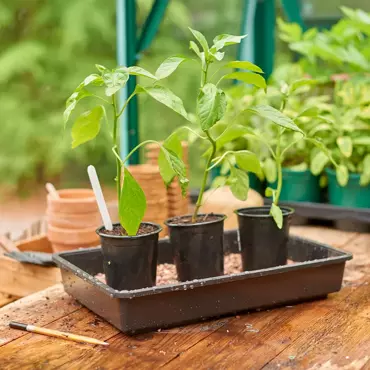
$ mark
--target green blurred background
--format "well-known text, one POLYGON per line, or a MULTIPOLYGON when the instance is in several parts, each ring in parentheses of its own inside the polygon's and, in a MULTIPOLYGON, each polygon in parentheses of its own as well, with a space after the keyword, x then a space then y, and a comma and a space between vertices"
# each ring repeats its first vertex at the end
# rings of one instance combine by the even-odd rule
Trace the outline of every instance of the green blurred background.
MULTIPOLYGON (((86 181, 86 165, 92 164, 96 165, 102 179, 111 183, 115 169, 108 132, 103 130, 97 141, 74 150, 70 150, 70 132, 63 129, 62 116, 66 99, 87 74, 95 72, 94 63, 102 64, 112 68, 116 65, 116 2, 112 0, 0 0, 0 192, 16 191, 22 194, 31 193, 34 188, 52 180, 58 187, 75 185, 86 181)), ((187 26, 198 29, 211 39, 218 33, 240 34, 243 0, 171 0, 164 21, 156 38, 149 50, 142 55, 139 64, 153 72, 166 57, 175 54, 191 55, 188 49, 189 32, 187 26)), ((140 96, 139 107, 140 139, 163 139, 175 128, 184 123, 182 118, 163 106, 140 96)), ((167 81, 175 93, 181 96, 188 111, 193 111, 199 77, 197 67, 189 63, 184 66, 167 81)), ((316 1, 303 1, 303 16, 310 18, 315 17, 328 19, 338 15, 338 4, 370 10, 369 0, 358 0, 342 1, 336 0, 316 1)), ((192 187, 197 187, 200 162, 198 149, 194 148, 190 157, 191 165, 192 187)), ((138 25, 142 25, 152 5, 152 0, 137 0, 138 12, 138 25)), ((288 51, 278 43, 276 58, 277 62, 289 59, 288 51)), ((236 57, 236 46, 229 55, 236 57)), ((282 13, 280 4, 277 0, 278 14, 282 13)), ((81 109, 86 108, 86 103, 81 102, 81 109)))

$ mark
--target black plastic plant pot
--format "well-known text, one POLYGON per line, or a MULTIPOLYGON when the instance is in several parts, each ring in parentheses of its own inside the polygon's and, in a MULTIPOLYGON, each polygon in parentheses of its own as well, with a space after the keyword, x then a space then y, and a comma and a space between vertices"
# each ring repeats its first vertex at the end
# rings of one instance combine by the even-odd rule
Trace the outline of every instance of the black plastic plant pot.
POLYGON ((191 220, 191 215, 170 218, 164 223, 168 226, 170 242, 174 249, 174 260, 176 267, 178 276, 178 280, 183 282, 210 277, 221 276, 224 272, 223 229, 226 216, 222 214, 200 214, 197 219, 204 218, 200 222, 194 223, 189 223, 183 222, 191 220))
POLYGON ((287 264, 287 245, 289 237, 289 230, 291 221, 291 217, 294 212, 293 208, 285 207, 280 207, 283 213, 283 224, 282 229, 278 228, 274 220, 270 214, 270 206, 265 206, 261 207, 254 207, 239 209, 236 211, 238 218, 240 243, 243 269, 245 271, 249 271, 263 269, 287 264))
MULTIPOLYGON (((103 258, 103 266, 107 285, 117 290, 130 290, 151 287, 155 285, 156 281, 156 272, 159 234, 162 228, 155 223, 145 222, 141 225, 149 225, 153 227, 153 231, 147 233, 134 236, 111 235, 104 233, 105 229, 104 226, 99 228, 96 232, 100 236, 103 258)), ((119 226, 120 224, 113 224, 113 228, 119 226)))

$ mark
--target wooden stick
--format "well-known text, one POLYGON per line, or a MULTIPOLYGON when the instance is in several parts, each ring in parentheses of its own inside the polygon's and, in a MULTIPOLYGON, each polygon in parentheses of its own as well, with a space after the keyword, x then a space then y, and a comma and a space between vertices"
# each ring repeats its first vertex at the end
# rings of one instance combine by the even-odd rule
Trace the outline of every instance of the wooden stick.
POLYGON ((15 244, 8 238, 6 236, 0 235, 0 250, 2 249, 6 251, 6 252, 19 251, 19 250, 15 244))
POLYGON ((12 320, 9 324, 9 327, 21 330, 44 335, 54 337, 60 338, 82 343, 97 344, 107 346, 110 344, 93 338, 77 335, 70 333, 63 332, 35 326, 16 322, 12 320))
POLYGON ((48 184, 47 182, 45 186, 47 191, 51 196, 51 197, 55 199, 59 199, 60 197, 53 184, 49 183, 48 184))

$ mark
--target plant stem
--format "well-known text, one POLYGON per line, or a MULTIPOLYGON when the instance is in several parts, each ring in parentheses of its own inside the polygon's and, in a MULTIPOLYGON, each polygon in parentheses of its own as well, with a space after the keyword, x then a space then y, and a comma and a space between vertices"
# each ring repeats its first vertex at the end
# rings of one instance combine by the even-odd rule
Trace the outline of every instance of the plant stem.
POLYGON ((192 222, 196 222, 197 216, 200 208, 202 204, 203 197, 208 178, 209 172, 207 170, 210 166, 215 155, 216 151, 216 142, 214 141, 207 130, 207 131, 204 131, 206 134, 212 146, 212 151, 209 157, 207 162, 206 169, 204 172, 203 178, 198 198, 196 204, 196 205, 192 218, 192 222))
POLYGON ((136 94, 135 90, 127 99, 126 102, 125 102, 117 116, 119 118, 122 114, 130 101, 136 94))
POLYGON ((150 143, 155 143, 159 145, 162 149, 162 145, 158 142, 154 140, 146 140, 137 145, 136 147, 132 149, 128 155, 121 161, 123 165, 125 164, 134 152, 142 146, 147 144, 150 143))
MULTIPOLYGON (((113 135, 113 149, 115 152, 118 147, 117 142, 117 131, 118 121, 119 115, 117 115, 117 111, 115 95, 114 93, 112 96, 112 102, 114 113, 113 135)), ((116 180, 117 182, 117 194, 118 202, 120 201, 121 193, 121 175, 122 165, 119 159, 116 156, 116 168, 117 176, 116 180)))
MULTIPOLYGON (((276 193, 275 198, 273 201, 274 205, 278 205, 281 192, 282 188, 282 159, 283 161, 281 150, 281 140, 282 132, 285 130, 281 127, 278 128, 278 133, 276 151, 276 155, 277 173, 278 179, 276 193)), ((283 112, 285 108, 287 100, 287 97, 284 95, 281 103, 280 112, 283 112)))
POLYGON ((277 144, 276 153, 277 172, 278 178, 276 193, 275 200, 274 198, 273 204, 278 205, 279 200, 282 188, 282 164, 281 149, 281 145, 280 141, 281 137, 281 128, 279 127, 277 144))
MULTIPOLYGON (((207 170, 210 166, 215 155, 216 151, 216 143, 212 138, 209 133, 208 130, 203 131, 206 135, 212 146, 212 150, 207 162, 206 167, 204 171, 203 177, 200 190, 196 204, 195 209, 192 216, 192 222, 195 223, 197 219, 197 216, 200 208, 202 204, 203 196, 207 182, 209 173, 207 170)), ((207 82, 208 64, 207 62, 205 70, 202 70, 201 81, 201 89, 207 82)))

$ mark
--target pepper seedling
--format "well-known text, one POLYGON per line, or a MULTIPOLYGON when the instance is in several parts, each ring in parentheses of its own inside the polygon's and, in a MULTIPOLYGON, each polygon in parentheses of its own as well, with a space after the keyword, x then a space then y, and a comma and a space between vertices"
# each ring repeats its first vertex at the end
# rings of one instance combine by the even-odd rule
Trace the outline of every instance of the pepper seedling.
POLYGON ((248 150, 234 151, 229 151, 221 157, 215 158, 218 148, 231 141, 235 138, 235 133, 227 126, 222 121, 227 105, 226 93, 220 88, 220 83, 224 80, 236 80, 265 89, 267 84, 261 74, 263 72, 260 67, 248 61, 232 61, 222 64, 225 54, 224 48, 230 45, 239 44, 247 35, 238 36, 226 34, 222 34, 215 37, 211 46, 208 43, 203 34, 190 28, 196 42, 190 40, 190 49, 196 54, 199 64, 201 77, 199 90, 196 103, 196 113, 195 117, 201 133, 198 137, 209 145, 204 155, 206 163, 199 193, 192 218, 192 222, 196 222, 199 210, 203 203, 203 196, 211 169, 225 161, 229 161, 231 158, 235 159, 239 168, 233 166, 229 179, 234 196, 246 200, 249 187, 248 177, 245 171, 260 173, 261 167, 257 156, 248 150), (232 72, 226 70, 235 68, 249 71, 238 71, 232 72), (217 67, 212 71, 213 66, 217 67))
POLYGON ((296 123, 302 116, 313 117, 319 114, 317 110, 309 108, 303 111, 298 113, 294 119, 287 116, 284 112, 289 97, 298 89, 306 85, 311 85, 317 83, 310 79, 302 79, 294 82, 289 86, 286 84, 281 87, 281 104, 279 110, 267 105, 260 105, 245 109, 245 111, 255 114, 266 120, 271 122, 276 125, 277 131, 274 147, 267 141, 264 135, 264 127, 267 131, 268 126, 264 125, 261 131, 249 131, 246 136, 258 139, 267 147, 270 153, 271 157, 269 161, 265 161, 265 166, 271 168, 264 168, 266 174, 270 172, 277 177, 277 185, 276 190, 268 186, 265 191, 266 197, 272 197, 273 201, 271 205, 270 214, 274 219, 277 227, 281 229, 283 225, 283 213, 278 205, 283 183, 283 174, 282 170, 285 157, 291 147, 292 147, 302 140, 308 141, 318 148, 324 157, 316 159, 326 164, 329 159, 335 166, 338 166, 337 162, 333 159, 331 153, 321 141, 314 137, 309 137, 296 123), (284 135, 286 135, 292 130, 295 134, 292 139, 290 135, 284 140, 284 135), (283 146, 283 142, 287 144, 283 146))
POLYGON ((99 73, 88 75, 67 100, 64 115, 65 126, 81 98, 93 98, 95 102, 101 103, 77 117, 72 127, 72 149, 77 147, 96 138, 102 127, 101 121, 105 120, 109 128, 106 107, 110 109, 113 117, 113 123, 111 128, 112 138, 112 151, 116 160, 116 179, 119 216, 120 223, 129 236, 136 235, 144 216, 146 209, 146 199, 143 191, 125 165, 133 153, 141 147, 149 143, 157 143, 160 147, 161 151, 158 161, 160 172, 165 184, 170 184, 177 176, 183 193, 185 193, 188 185, 185 166, 182 160, 182 150, 181 143, 177 136, 173 135, 162 144, 153 140, 147 140, 137 145, 124 159, 120 156, 117 143, 119 131, 118 122, 133 96, 140 94, 146 94, 188 119, 187 113, 180 98, 167 88, 160 85, 160 81, 170 76, 185 59, 181 57, 173 57, 165 60, 153 74, 138 66, 128 67, 121 67, 111 70, 101 65, 95 65, 99 73), (119 91, 123 89, 132 74, 147 78, 153 82, 147 86, 137 85, 134 92, 128 97, 120 109, 117 100, 119 91), (123 185, 120 179, 123 172, 123 185))

